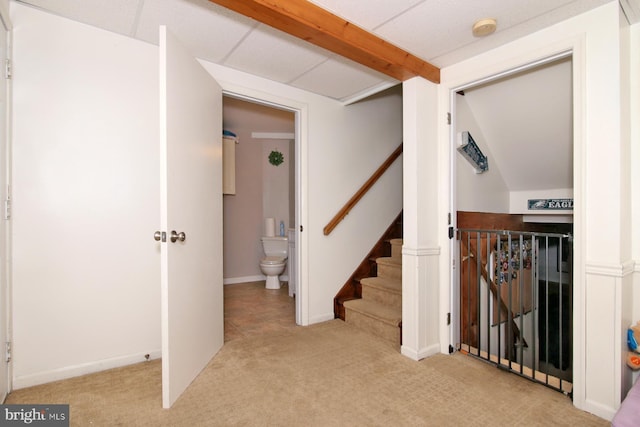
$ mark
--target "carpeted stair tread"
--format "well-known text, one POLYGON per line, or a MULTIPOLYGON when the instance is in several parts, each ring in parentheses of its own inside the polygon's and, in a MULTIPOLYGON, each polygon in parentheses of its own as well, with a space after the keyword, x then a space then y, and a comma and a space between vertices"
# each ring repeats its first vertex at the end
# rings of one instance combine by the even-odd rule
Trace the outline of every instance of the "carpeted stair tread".
POLYGON ((396 279, 381 277, 368 277, 360 280, 360 283, 364 286, 369 286, 378 289, 393 293, 400 294, 402 293, 402 282, 396 279))
POLYGON ((368 273, 371 277, 362 277, 358 281, 360 299, 346 301, 340 306, 342 318, 348 323, 360 329, 397 345, 401 344, 401 330, 400 326, 402 319, 402 246, 403 240, 398 238, 387 239, 389 245, 386 249, 387 256, 372 255, 370 259, 374 264, 368 273))
POLYGON ((363 299, 356 299, 358 300, 345 301, 344 305, 346 309, 351 310, 381 321, 390 325, 397 326, 402 319, 402 310, 383 304, 374 301, 370 301, 363 299))
POLYGON ((382 264, 392 266, 396 266, 401 267, 402 265, 402 259, 397 258, 393 257, 380 257, 376 259, 377 264, 382 264))

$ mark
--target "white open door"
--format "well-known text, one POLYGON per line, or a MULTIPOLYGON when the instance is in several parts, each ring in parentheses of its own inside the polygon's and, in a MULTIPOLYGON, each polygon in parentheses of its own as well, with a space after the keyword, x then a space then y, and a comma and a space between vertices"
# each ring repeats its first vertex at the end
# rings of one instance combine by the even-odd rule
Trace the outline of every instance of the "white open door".
MULTIPOLYGON (((4 210, 0 227, 0 343, 3 349, 0 353, 0 403, 3 403, 11 387, 9 377, 10 346, 9 321, 11 311, 9 285, 8 287, 11 263, 10 237, 10 165, 9 123, 10 117, 10 81, 7 77, 7 73, 3 71, 0 75, 0 193, 4 203, 4 210)), ((0 63, 5 64, 9 58, 10 42, 9 32, 11 27, 7 10, 2 9, 0 13, 0 63)))
POLYGON ((209 74, 180 44, 164 27, 160 27, 160 110, 161 170, 161 230, 157 235, 161 241, 162 369, 163 407, 169 408, 224 344, 222 247, 222 90, 209 74))

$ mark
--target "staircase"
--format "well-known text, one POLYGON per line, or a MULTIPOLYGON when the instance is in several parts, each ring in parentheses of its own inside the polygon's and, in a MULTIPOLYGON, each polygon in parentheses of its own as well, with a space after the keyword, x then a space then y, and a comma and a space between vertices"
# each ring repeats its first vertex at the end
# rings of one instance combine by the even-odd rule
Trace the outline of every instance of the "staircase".
POLYGON ((402 239, 396 238, 388 241, 391 247, 391 256, 376 258, 377 275, 360 279, 361 291, 361 298, 348 300, 343 302, 344 310, 344 320, 348 323, 397 345, 401 345, 402 297, 402 239))

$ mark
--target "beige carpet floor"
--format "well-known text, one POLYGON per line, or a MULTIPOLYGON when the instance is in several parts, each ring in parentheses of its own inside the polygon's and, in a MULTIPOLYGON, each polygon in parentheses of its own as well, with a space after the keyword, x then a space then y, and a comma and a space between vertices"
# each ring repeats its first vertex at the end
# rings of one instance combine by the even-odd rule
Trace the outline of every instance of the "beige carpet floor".
POLYGON ((417 362, 400 355, 394 346, 379 341, 337 319, 308 327, 299 327, 260 336, 229 341, 170 410, 161 409, 161 366, 158 360, 13 392, 5 403, 70 403, 71 425, 76 426, 553 426, 609 426, 609 422, 574 408, 569 398, 560 393, 459 353, 452 355, 437 355, 417 362))

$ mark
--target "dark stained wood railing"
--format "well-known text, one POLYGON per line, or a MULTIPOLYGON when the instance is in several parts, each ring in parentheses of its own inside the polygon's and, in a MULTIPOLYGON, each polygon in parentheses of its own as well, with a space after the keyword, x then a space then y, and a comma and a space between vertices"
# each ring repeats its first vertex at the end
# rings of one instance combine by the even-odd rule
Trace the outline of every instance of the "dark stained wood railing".
POLYGON ((329 235, 338 224, 348 215, 351 210, 369 190, 401 154, 403 151, 403 144, 401 143, 398 147, 385 161, 365 183, 323 229, 324 235, 329 235))

